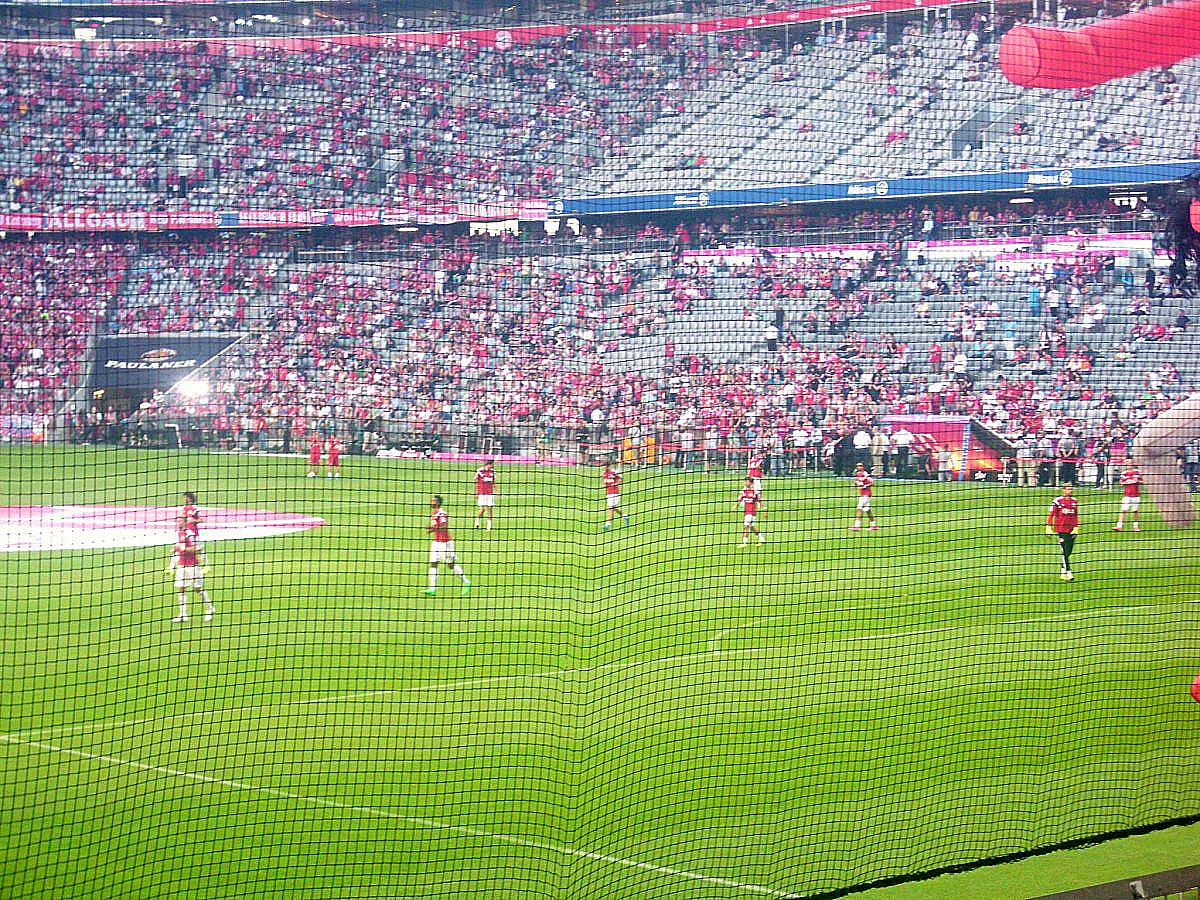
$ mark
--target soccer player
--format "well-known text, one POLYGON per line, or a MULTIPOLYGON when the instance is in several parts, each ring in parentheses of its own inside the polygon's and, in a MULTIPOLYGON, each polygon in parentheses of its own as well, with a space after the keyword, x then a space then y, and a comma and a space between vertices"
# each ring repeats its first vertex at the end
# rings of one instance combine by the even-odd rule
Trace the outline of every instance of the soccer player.
POLYGON ((188 491, 183 493, 184 504, 179 515, 185 526, 189 526, 198 533, 198 528, 202 518, 197 505, 197 496, 193 491, 188 491))
POLYGON ((755 451, 750 456, 748 468, 748 477, 751 481, 754 490, 760 494, 762 491, 762 485, 763 469, 765 458, 762 453, 755 451))
POLYGON ((173 557, 169 571, 174 574, 176 588, 178 592, 178 615, 171 620, 176 624, 188 621, 188 610, 187 593, 188 589, 199 595, 205 605, 204 622, 211 621, 215 613, 215 607, 204 585, 204 567, 206 563, 206 557, 196 529, 186 524, 182 515, 178 521, 177 539, 173 551, 173 557))
POLYGON ((753 532, 757 537, 760 544, 765 543, 765 539, 756 523, 757 516, 762 507, 763 503, 760 491, 754 488, 754 479, 748 475, 745 481, 745 486, 739 497, 738 502, 742 507, 744 516, 742 543, 743 547, 748 546, 750 534, 753 532))
POLYGON ((849 529, 855 531, 861 530, 863 515, 867 516, 869 523, 869 530, 878 530, 878 524, 871 508, 872 487, 874 483, 874 479, 862 463, 858 463, 855 468, 854 475, 855 484, 859 492, 856 508, 856 516, 854 524, 849 529))
POLYGON ((628 524, 629 517, 623 513, 621 506, 620 495, 621 484, 623 479, 621 474, 615 470, 611 464, 606 464, 603 474, 603 478, 606 494, 606 519, 603 527, 604 531, 610 529, 615 518, 620 515, 623 524, 628 524))
POLYGON ((1140 490, 1143 479, 1135 464, 1130 460, 1120 478, 1120 482, 1123 487, 1123 496, 1118 519, 1112 530, 1119 533, 1123 530, 1126 513, 1130 514, 1132 521, 1132 530, 1136 532, 1140 531, 1139 522, 1140 490))
POLYGON ((482 518, 486 515, 486 530, 491 531, 493 526, 493 520, 495 496, 494 492, 496 475, 493 460, 488 460, 475 472, 475 489, 477 500, 477 513, 474 520, 474 528, 478 529, 482 518))
POLYGON ((327 477, 332 478, 340 478, 340 468, 341 446, 335 437, 331 437, 328 443, 327 455, 328 465, 327 477))
POLYGON ((449 532, 449 516, 443 506, 443 497, 434 494, 430 499, 431 515, 427 531, 432 537, 429 561, 429 587, 425 593, 431 596, 435 595, 439 564, 449 565, 455 574, 462 578, 462 594, 465 596, 470 594, 471 583, 458 563, 453 542, 449 532))
POLYGON ((322 453, 322 442, 318 436, 313 435, 310 441, 309 456, 309 470, 307 476, 309 478, 313 478, 318 476, 321 467, 322 453))
POLYGON ((1062 486, 1062 494, 1052 502, 1046 522, 1046 534, 1057 538, 1062 554, 1062 569, 1060 577, 1066 582, 1075 579, 1069 563, 1074 544, 1079 522, 1079 500, 1072 496, 1073 486, 1068 483, 1062 486))

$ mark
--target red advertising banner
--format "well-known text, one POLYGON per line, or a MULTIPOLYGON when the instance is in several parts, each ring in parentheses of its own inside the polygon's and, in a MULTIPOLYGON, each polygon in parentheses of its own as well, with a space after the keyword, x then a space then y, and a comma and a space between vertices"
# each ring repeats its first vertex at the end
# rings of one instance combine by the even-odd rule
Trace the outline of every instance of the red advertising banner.
POLYGON ((949 469, 956 478, 965 478, 976 472, 1004 472, 1006 458, 1016 454, 1010 443, 975 420, 964 416, 910 415, 885 416, 883 421, 895 435, 902 427, 915 436, 912 445, 914 452, 931 454, 936 462, 943 451, 949 453, 949 469))
MULTIPOLYGON (((288 37, 100 40, 88 42, 89 53, 97 55, 147 52, 202 53, 232 56, 253 56, 264 51, 312 52, 340 47, 359 47, 398 50, 474 46, 503 50, 544 38, 583 32, 594 36, 599 43, 623 44, 626 40, 641 41, 660 35, 681 34, 708 34, 873 15, 972 4, 979 0, 866 0, 860 3, 822 6, 690 22, 593 23, 565 25, 535 25, 505 29, 473 29, 460 31, 387 33, 288 37)), ((0 55, 22 56, 40 54, 79 58, 84 42, 73 40, 16 39, 0 41, 0 55)))

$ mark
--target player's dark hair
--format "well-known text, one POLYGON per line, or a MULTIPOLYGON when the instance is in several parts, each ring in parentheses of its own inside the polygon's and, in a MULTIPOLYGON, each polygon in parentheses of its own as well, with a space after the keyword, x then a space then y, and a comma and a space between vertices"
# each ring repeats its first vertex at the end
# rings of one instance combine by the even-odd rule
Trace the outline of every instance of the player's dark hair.
POLYGON ((439 507, 443 505, 443 500, 442 496, 434 494, 433 497, 439 507))
POLYGON ((189 502, 194 504, 196 501, 196 494, 192 491, 185 491, 183 497, 189 502))

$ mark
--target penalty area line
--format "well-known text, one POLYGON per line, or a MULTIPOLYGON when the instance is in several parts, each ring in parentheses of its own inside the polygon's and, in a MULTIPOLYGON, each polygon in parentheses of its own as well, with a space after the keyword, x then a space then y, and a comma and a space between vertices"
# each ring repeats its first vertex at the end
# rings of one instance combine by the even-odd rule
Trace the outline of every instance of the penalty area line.
POLYGON ((742 882, 735 880, 551 843, 418 816, 412 816, 379 808, 326 799, 237 780, 222 778, 105 754, 99 754, 37 741, 26 740, 10 735, 1 735, 0 741, 41 751, 58 753, 82 759, 180 778, 207 785, 221 786, 304 804, 404 822, 423 828, 446 831, 518 847, 540 850, 558 855, 599 862, 767 896, 780 897, 794 896, 793 892, 742 882))

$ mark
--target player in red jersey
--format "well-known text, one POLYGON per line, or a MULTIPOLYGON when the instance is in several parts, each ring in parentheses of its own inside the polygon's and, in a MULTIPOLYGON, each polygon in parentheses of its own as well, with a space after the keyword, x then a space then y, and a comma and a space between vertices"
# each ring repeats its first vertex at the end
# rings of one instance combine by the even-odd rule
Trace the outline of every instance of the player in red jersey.
POLYGON ((854 478, 856 487, 859 493, 856 509, 856 516, 854 524, 849 529, 855 531, 861 530, 863 515, 867 516, 869 523, 869 530, 878 530, 878 524, 871 508, 872 489, 874 480, 870 473, 866 470, 864 464, 860 463, 855 467, 854 478))
POLYGON ((751 476, 747 476, 744 487, 737 502, 743 508, 743 531, 742 546, 748 546, 751 532, 757 535, 759 544, 765 543, 765 539, 756 523, 757 518, 763 507, 763 501, 760 491, 754 487, 754 480, 751 476))
POLYGON ((1070 564, 1070 558, 1074 545, 1079 522, 1079 500, 1072 496, 1073 486, 1068 483, 1062 486, 1062 494, 1052 502, 1046 521, 1046 534, 1057 538, 1062 554, 1062 569, 1060 577, 1066 582, 1075 579, 1070 564))
POLYGON ((755 491, 761 494, 762 490, 762 486, 763 468, 765 460, 764 455, 758 452, 753 452, 750 457, 748 468, 748 477, 751 481, 751 485, 755 491))
POLYGON ((611 464, 606 464, 603 473, 603 478, 606 494, 606 519, 602 529, 608 530, 617 516, 621 516, 622 524, 628 524, 629 518, 623 511, 621 507, 620 491, 623 478, 621 474, 615 470, 611 464))
POLYGON ((339 443, 335 437, 331 437, 328 443, 327 454, 328 466, 327 477, 332 478, 340 478, 340 469, 341 447, 339 443))
POLYGON ((309 458, 309 470, 307 476, 309 478, 313 478, 318 476, 321 466, 323 448, 320 438, 315 435, 310 439, 309 458))
POLYGON ((179 613, 171 622, 180 623, 188 621, 188 609, 187 594, 188 588, 200 596, 204 604, 204 621, 211 621, 215 612, 215 607, 204 585, 206 558, 196 527, 187 524, 181 515, 177 521, 178 526, 177 539, 173 549, 173 558, 169 570, 174 576, 174 581, 178 594, 179 613))
POLYGON ((1123 531, 1125 515, 1129 513, 1132 520, 1132 530, 1136 532, 1140 531, 1139 520, 1140 495, 1143 479, 1141 474, 1134 463, 1130 460, 1120 478, 1120 482, 1123 487, 1123 496, 1118 519, 1112 530, 1118 532, 1123 531))
POLYGON ((474 528, 479 528, 482 517, 486 514, 486 529, 491 532, 493 525, 495 494, 495 480, 496 476, 493 460, 487 460, 482 467, 478 468, 475 474, 475 489, 477 501, 477 511, 474 521, 474 528))
POLYGON ((435 595, 439 564, 449 565, 462 580, 462 594, 465 596, 470 594, 471 583, 458 563, 453 542, 449 532, 449 516, 443 506, 443 497, 434 494, 430 499, 431 515, 427 530, 432 538, 429 560, 429 587, 425 593, 431 596, 435 595))
POLYGON ((188 491, 183 494, 184 503, 179 516, 185 526, 189 526, 198 532, 199 525, 202 520, 202 516, 196 504, 197 500, 196 494, 192 491, 188 491))

